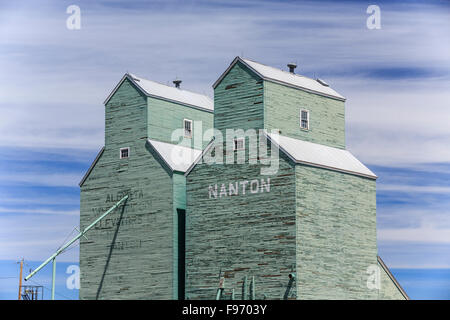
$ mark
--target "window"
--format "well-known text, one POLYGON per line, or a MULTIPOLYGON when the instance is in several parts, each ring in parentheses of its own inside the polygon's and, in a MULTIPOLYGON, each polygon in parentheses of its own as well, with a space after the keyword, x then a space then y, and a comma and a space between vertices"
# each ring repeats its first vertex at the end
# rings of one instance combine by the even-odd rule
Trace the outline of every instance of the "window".
POLYGON ((309 130, 309 111, 302 109, 300 112, 300 128, 305 130, 309 130))
POLYGON ((121 148, 120 151, 120 159, 129 158, 130 148, 128 147, 126 148, 121 148))
POLYGON ((236 138, 238 139, 234 139, 233 149, 234 151, 239 150, 244 150, 245 146, 244 148, 244 140, 245 142, 244 138, 236 138))
POLYGON ((191 138, 192 136, 192 120, 184 119, 184 136, 188 138, 191 138))

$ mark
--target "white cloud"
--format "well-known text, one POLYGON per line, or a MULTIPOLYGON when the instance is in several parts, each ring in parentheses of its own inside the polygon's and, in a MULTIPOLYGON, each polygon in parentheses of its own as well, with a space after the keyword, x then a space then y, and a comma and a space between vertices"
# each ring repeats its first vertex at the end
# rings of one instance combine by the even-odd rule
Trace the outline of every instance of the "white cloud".
POLYGON ((393 191, 413 193, 428 193, 449 194, 450 192, 450 186, 426 186, 395 184, 378 184, 377 186, 377 190, 380 191, 393 191))
POLYGON ((421 227, 419 228, 404 228, 386 229, 382 229, 378 228, 377 233, 378 241, 384 242, 389 241, 399 242, 422 243, 431 243, 450 244, 450 228, 441 228, 421 227))
POLYGON ((38 206, 45 205, 60 205, 58 206, 71 205, 69 206, 79 205, 79 196, 74 197, 59 195, 56 197, 53 195, 40 195, 35 197, 28 197, 26 198, 14 196, 15 197, 8 197, 6 196, 0 197, 0 203, 4 205, 5 204, 9 204, 22 205, 27 204, 40 205, 38 206))
POLYGON ((389 89, 389 81, 383 86, 367 80, 362 80, 362 85, 344 82, 344 86, 353 86, 355 91, 349 99, 346 106, 347 130, 347 140, 348 148, 361 158, 365 163, 388 166, 416 166, 425 163, 450 162, 450 148, 446 147, 450 144, 450 92, 446 88, 450 87, 450 81, 428 79, 422 83, 411 83, 409 87, 404 83, 393 85, 389 89))
POLYGON ((43 209, 37 209, 15 208, 6 208, 0 207, 0 213, 10 213, 31 214, 38 214, 59 215, 74 215, 78 217, 79 215, 79 210, 65 210, 43 209))
MULTIPOLYGON (((382 6, 382 30, 365 29, 366 7, 345 2, 337 7, 331 2, 318 5, 314 2, 290 3, 247 1, 235 2, 236 8, 227 1, 205 6, 164 1, 151 9, 129 8, 119 10, 93 2, 81 3, 82 30, 69 32, 65 27, 65 7, 48 3, 5 4, 0 13, 0 45, 4 50, 0 54, 0 146, 61 149, 74 148, 98 151, 103 144, 104 112, 102 102, 126 70, 163 83, 181 76, 185 88, 211 95, 211 85, 237 54, 284 69, 287 61, 297 60, 299 73, 311 74, 332 73, 326 80, 346 97, 347 141, 349 149, 369 165, 421 167, 425 163, 450 162, 450 101, 448 71, 450 67, 450 44, 447 40, 450 21, 446 12, 430 5, 411 4, 405 5, 387 4, 382 6), (404 80, 369 79, 359 71, 364 68, 388 68, 402 66, 441 71, 438 76, 404 80), (250 5, 251 9, 239 9, 240 5, 250 5), (347 76, 333 75, 344 72, 347 76)), ((48 209, 37 209, 13 221, 0 217, 0 241, 9 245, 0 247, 0 260, 23 256, 37 260, 49 255, 77 222, 74 215, 57 214, 48 209), (27 217, 34 214, 40 219, 27 217)), ((440 208, 390 213, 406 224, 414 217, 414 228, 379 229, 379 241, 449 243, 448 229, 438 229, 435 222, 447 223, 440 208), (433 226, 424 224, 424 219, 432 217, 433 226)), ((0 173, 0 180, 17 185, 76 186, 83 175, 68 173, 0 173)), ((428 187, 393 184, 379 186, 380 190, 419 193, 448 193, 447 187, 428 187)))
MULTIPOLYGON (((7 244, 0 246, 0 260, 18 260, 23 257, 27 260, 38 261, 43 261, 56 251, 65 241, 69 240, 68 235, 73 234, 73 228, 79 224, 79 217, 75 215, 34 214, 32 215, 28 214, 26 215, 15 215, 13 220, 10 216, 0 216, 0 243, 7 244)), ((58 261, 78 261, 78 249, 75 248, 62 254, 58 257, 58 261)))
POLYGON ((23 173, 18 173, 13 172, 9 173, 0 173, 0 180, 5 184, 25 185, 44 186, 55 186, 78 187, 78 184, 82 177, 83 176, 79 174, 67 173, 39 173, 35 172, 23 173))
MULTIPOLYGON (((89 148, 94 150, 103 144, 103 101, 125 71, 129 70, 158 81, 167 82, 178 76, 182 77, 187 88, 211 95, 211 85, 235 55, 243 54, 265 63, 284 68, 287 61, 299 59, 300 73, 324 70, 352 70, 366 65, 377 67, 404 65, 449 70, 450 45, 446 40, 449 23, 446 15, 431 5, 415 4, 407 7, 391 4, 382 6, 382 30, 367 30, 365 26, 365 8, 349 3, 336 7, 331 4, 318 6, 313 2, 291 3, 241 1, 234 4, 217 2, 213 5, 188 5, 172 1, 146 8, 132 6, 120 11, 107 5, 86 3, 80 4, 82 17, 82 30, 70 31, 65 28, 66 13, 61 6, 43 5, 12 6, 2 21, 0 44, 10 49, 0 56, 0 65, 3 71, 0 77, 0 110, 5 115, 0 122, 0 145, 89 148), (247 6, 252 9, 240 10, 240 6, 247 6)), ((448 83, 440 83, 439 79, 428 79, 422 82, 425 90, 420 90, 420 84, 400 93, 394 92, 396 81, 382 81, 346 86, 344 82, 351 80, 358 84, 360 75, 356 74, 345 79, 334 78, 330 81, 348 97, 347 110, 349 126, 350 147, 371 163, 386 164, 449 161, 450 155, 444 146, 448 139, 448 89, 448 83), (360 125, 364 130, 353 129, 352 124, 360 125), (432 114, 424 106, 433 106, 432 114), (426 126, 426 130, 417 130, 417 126, 426 126), (413 140, 420 148, 406 142, 413 140)))

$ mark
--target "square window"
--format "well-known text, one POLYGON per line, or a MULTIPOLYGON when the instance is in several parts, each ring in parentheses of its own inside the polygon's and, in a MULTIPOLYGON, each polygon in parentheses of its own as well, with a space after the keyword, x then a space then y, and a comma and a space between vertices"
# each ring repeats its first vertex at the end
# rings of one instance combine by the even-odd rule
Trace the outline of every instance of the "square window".
POLYGON ((300 113, 300 128, 305 130, 309 130, 309 111, 305 110, 301 110, 300 113))
POLYGON ((192 120, 184 119, 184 136, 188 138, 191 138, 192 136, 192 120))
POLYGON ((239 150, 243 150, 245 149, 244 142, 245 141, 244 138, 236 138, 238 139, 234 139, 233 149, 234 151, 239 150))
POLYGON ((129 152, 130 148, 128 147, 126 148, 121 148, 120 151, 120 159, 129 158, 129 152))

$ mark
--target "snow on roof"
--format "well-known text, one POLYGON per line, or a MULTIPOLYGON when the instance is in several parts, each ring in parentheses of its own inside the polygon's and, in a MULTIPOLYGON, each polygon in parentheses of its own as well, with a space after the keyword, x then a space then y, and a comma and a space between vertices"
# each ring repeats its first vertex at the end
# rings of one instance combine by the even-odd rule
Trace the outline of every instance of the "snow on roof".
POLYGON ((344 172, 363 176, 376 179, 377 177, 372 171, 365 166, 347 150, 336 148, 314 143, 288 137, 276 134, 266 133, 270 140, 274 142, 285 153, 296 162, 305 164, 344 172))
POLYGON ((170 168, 173 171, 185 172, 195 161, 202 153, 202 151, 179 145, 148 139, 149 143, 170 168))
POLYGON ((213 112, 214 108, 214 103, 208 96, 196 93, 178 88, 166 85, 140 77, 130 73, 126 73, 122 79, 105 101, 105 105, 123 81, 127 78, 143 91, 146 95, 159 98, 173 102, 176 102, 213 112))
MULTIPOLYGON (((261 76, 263 79, 299 88, 311 92, 335 98, 341 100, 345 100, 345 98, 327 85, 322 84, 318 81, 307 77, 262 64, 251 60, 238 57, 236 57, 230 65, 230 66, 213 85, 214 89, 225 75, 237 61, 240 61, 261 76)), ((321 83, 325 83, 323 79, 321 83)))

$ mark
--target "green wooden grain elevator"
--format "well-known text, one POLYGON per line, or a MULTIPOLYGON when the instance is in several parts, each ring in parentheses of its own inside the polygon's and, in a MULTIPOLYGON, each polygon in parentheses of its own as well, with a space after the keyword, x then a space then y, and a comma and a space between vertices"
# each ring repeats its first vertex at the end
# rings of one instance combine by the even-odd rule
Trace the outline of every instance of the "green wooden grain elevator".
POLYGON ((283 71, 237 56, 214 84, 214 104, 208 97, 178 88, 180 81, 174 81, 176 87, 167 86, 126 73, 105 102, 105 145, 81 182, 81 201, 80 224, 82 228, 128 193, 128 201, 104 220, 80 244, 80 299, 295 299, 408 299, 406 294, 378 255, 376 237, 376 175, 345 149, 345 99, 324 82, 295 74, 295 64, 289 64, 290 71, 283 71))
POLYGON ((179 270, 178 257, 185 253, 178 250, 179 219, 184 218, 186 187, 184 174, 187 168, 186 164, 169 161, 172 153, 192 158, 199 155, 203 147, 201 139, 196 140, 196 136, 202 137, 204 131, 213 126, 213 101, 205 96, 148 80, 126 73, 105 101, 105 145, 81 182, 80 226, 84 227, 125 195, 130 196, 125 204, 96 225, 87 238, 82 238, 80 244, 80 299, 178 299, 179 274, 184 275, 183 267, 179 270), (180 129, 182 140, 172 141, 172 135, 175 129, 180 129))

